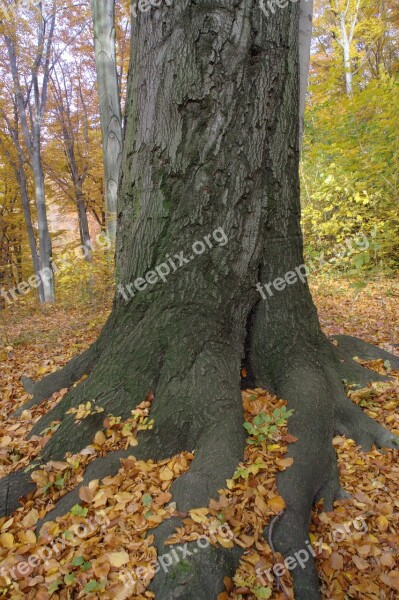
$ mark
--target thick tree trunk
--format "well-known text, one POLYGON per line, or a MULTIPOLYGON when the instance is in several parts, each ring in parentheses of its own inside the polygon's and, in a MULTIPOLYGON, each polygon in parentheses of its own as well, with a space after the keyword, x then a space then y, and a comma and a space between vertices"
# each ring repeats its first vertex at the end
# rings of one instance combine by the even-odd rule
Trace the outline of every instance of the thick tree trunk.
MULTIPOLYGON (((295 410, 291 430, 300 440, 291 446, 295 464, 280 477, 279 486, 288 506, 272 537, 277 549, 288 555, 307 542, 312 501, 323 496, 329 506, 341 492, 331 440, 335 431, 350 435, 366 446, 374 443, 395 446, 395 438, 357 409, 345 395, 341 383, 342 369, 350 369, 351 346, 343 346, 340 359, 322 334, 303 270, 298 173, 299 145, 299 6, 293 3, 266 19, 261 19, 257 2, 249 0, 231 5, 231 0, 194 2, 183 0, 138 16, 133 44, 127 108, 128 114, 118 212, 117 267, 118 291, 110 319, 95 345, 84 355, 33 387, 35 403, 88 372, 90 376, 68 393, 59 404, 32 429, 35 435, 59 417, 63 423, 43 451, 41 460, 61 459, 66 451, 79 452, 102 426, 103 414, 93 415, 77 426, 72 415, 64 413, 72 406, 94 399, 106 412, 124 417, 152 391, 155 396, 151 415, 156 428, 141 435, 135 456, 160 459, 184 450, 197 451, 190 470, 172 485, 173 498, 180 512, 207 504, 232 474, 242 455, 245 443, 240 385, 240 367, 247 347, 246 360, 258 384, 280 393, 295 410), (271 295, 262 287, 291 272, 303 275, 279 292, 270 285, 271 295)), ((239 554, 222 550, 197 552, 188 571, 172 569, 167 576, 156 575, 152 585, 161 600, 211 600, 223 591, 223 576, 233 574, 239 554)), ((303 571, 294 573, 297 600, 320 598, 314 562, 303 571)), ((0 486, 8 512, 14 508, 22 489, 27 489, 26 474, 13 475, 0 486)), ((167 536, 178 521, 169 521, 154 533, 160 553, 167 536)), ((59 509, 64 512, 76 503, 76 490, 64 498, 59 509)), ((100 474, 116 468, 115 457, 102 459, 100 474)), ((86 477, 99 476, 93 467, 86 477)))
POLYGON ((116 232, 117 204, 117 192, 120 173, 123 142, 121 108, 116 59, 114 14, 115 0, 92 0, 92 7, 94 30, 94 39, 100 110, 100 116, 102 132, 104 170, 105 178, 105 195, 107 214, 107 234, 114 243, 116 232))

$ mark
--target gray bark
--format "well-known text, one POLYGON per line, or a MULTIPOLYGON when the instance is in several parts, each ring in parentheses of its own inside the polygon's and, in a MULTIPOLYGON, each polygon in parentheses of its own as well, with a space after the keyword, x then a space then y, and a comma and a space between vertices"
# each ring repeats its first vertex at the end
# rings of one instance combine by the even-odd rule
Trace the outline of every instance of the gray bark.
POLYGON ((300 83, 299 129, 300 143, 300 147, 302 147, 304 128, 304 121, 309 73, 310 57, 312 34, 313 0, 301 0, 300 5, 299 34, 299 67, 300 71, 299 75, 300 83))
POLYGON ((115 242, 116 230, 117 200, 118 183, 120 174, 123 142, 121 107, 117 72, 114 16, 115 0, 92 0, 92 7, 94 31, 94 40, 97 76, 100 108, 100 116, 102 133, 106 207, 107 231, 111 240, 115 242))

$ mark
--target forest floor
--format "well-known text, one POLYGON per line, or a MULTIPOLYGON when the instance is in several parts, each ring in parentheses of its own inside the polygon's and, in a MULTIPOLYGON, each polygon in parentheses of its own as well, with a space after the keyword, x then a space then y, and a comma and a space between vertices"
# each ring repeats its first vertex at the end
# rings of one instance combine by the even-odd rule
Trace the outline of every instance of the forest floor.
MULTIPOLYGON (((125 423, 105 414, 104 428, 81 453, 44 466, 32 474, 38 488, 11 517, 0 519, 0 597, 17 599, 78 598, 153 598, 147 588, 156 556, 149 531, 175 512, 169 489, 174 480, 188 468, 194 456, 185 452, 160 463, 138 461, 132 458, 123 461, 118 475, 94 482, 80 490, 81 502, 57 522, 48 523, 37 533, 35 523, 54 507, 55 501, 80 482, 85 468, 96 456, 131 446, 133 457, 137 431, 150 426, 151 398, 147 398, 125 423)), ((399 597, 399 465, 396 451, 362 453, 351 440, 338 436, 333 443, 338 454, 341 482, 352 498, 337 502, 334 513, 324 513, 321 502, 314 510, 311 528, 311 539, 322 583, 323 598, 333 600, 359 599, 392 600, 399 597)), ((288 570, 277 577, 272 569, 283 559, 274 553, 263 537, 264 528, 285 506, 276 489, 276 473, 290 466, 290 459, 284 457, 288 444, 296 441, 287 431, 283 400, 273 397, 261 389, 243 391, 244 420, 256 428, 258 415, 265 412, 270 418, 270 437, 261 443, 253 434, 243 461, 218 498, 184 516, 183 525, 170 540, 183 546, 186 541, 220 544, 228 548, 238 543, 245 551, 234 580, 225 579, 226 591, 219 595, 219 600, 287 599, 293 597, 288 570)), ((20 303, 0 313, 0 477, 19 469, 25 469, 57 428, 57 422, 37 437, 27 440, 27 435, 33 424, 67 392, 62 390, 46 403, 15 418, 8 416, 29 398, 19 383, 22 374, 37 379, 62 366, 75 354, 85 349, 97 336, 110 308, 110 300, 89 304, 40 308, 29 303, 20 303)), ((329 336, 342 333, 353 335, 397 353, 399 340, 399 281, 390 279, 370 283, 356 294, 346 281, 338 278, 319 278, 311 284, 324 330, 329 336)), ((399 373, 391 372, 389 364, 374 360, 368 368, 394 376, 392 382, 371 384, 363 390, 348 384, 348 395, 372 417, 399 434, 399 373)), ((75 416, 76 421, 87 418, 93 406, 82 406, 75 416)), ((161 568, 168 569, 169 555, 161 563, 161 568)))

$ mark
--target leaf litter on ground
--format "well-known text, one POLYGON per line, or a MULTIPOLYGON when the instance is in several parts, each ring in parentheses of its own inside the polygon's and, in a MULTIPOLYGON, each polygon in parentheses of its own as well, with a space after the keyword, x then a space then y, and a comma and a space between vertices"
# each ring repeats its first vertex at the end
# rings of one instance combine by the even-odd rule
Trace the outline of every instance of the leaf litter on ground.
MULTIPOLYGON (((151 398, 146 398, 127 421, 111 415, 104 415, 104 427, 83 452, 43 465, 31 474, 38 488, 11 517, 0 519, 0 592, 4 598, 44 600, 48 598, 135 598, 143 600, 155 597, 147 590, 151 578, 137 575, 156 563, 156 555, 151 530, 164 520, 177 514, 170 489, 173 482, 189 468, 194 455, 186 452, 159 463, 136 460, 134 454, 139 428, 151 428, 151 398), (82 481, 86 466, 96 458, 118 449, 132 447, 132 456, 123 460, 118 474, 80 488, 80 504, 54 522, 47 522, 38 533, 35 526, 55 505, 57 500, 82 481), (8 574, 11 568, 52 544, 52 556, 13 578, 8 574), (91 523, 87 537, 78 538, 72 532, 91 523), (105 517, 106 527, 94 519, 100 510, 105 517)), ((276 475, 292 463, 285 455, 289 444, 297 441, 289 433, 285 423, 265 431, 271 434, 258 438, 256 431, 272 422, 277 411, 285 411, 285 402, 260 389, 242 391, 243 406, 249 441, 242 462, 216 498, 210 500, 208 507, 197 507, 182 517, 181 525, 168 540, 169 544, 183 544, 206 535, 212 544, 228 548, 235 544, 245 550, 234 579, 225 578, 226 589, 217 600, 252 600, 293 598, 292 582, 288 570, 277 580, 272 567, 284 559, 272 550, 264 536, 264 529, 286 506, 276 487, 276 475), (270 580, 256 576, 256 570, 270 573, 270 580), (219 532, 230 531, 227 537, 219 532)), ((399 467, 395 451, 389 450, 364 453, 349 439, 337 436, 333 441, 338 457, 341 482, 352 498, 338 501, 333 512, 325 513, 321 501, 313 511, 310 535, 321 580, 323 598, 338 600, 354 599, 391 600, 399 596, 399 467)), ((35 310, 27 306, 15 311, 0 328, 4 342, 0 347, 3 393, 0 409, 0 476, 28 467, 57 429, 56 422, 39 436, 26 440, 32 425, 64 396, 67 390, 61 390, 45 403, 24 412, 17 418, 9 417, 11 413, 29 399, 19 383, 22 374, 37 379, 62 366, 78 351, 84 350, 96 337, 106 316, 98 317, 98 307, 74 311, 57 308, 35 310), (53 327, 58 333, 55 337, 49 334, 53 327)), ((399 319, 398 287, 394 284, 382 311, 380 297, 385 291, 370 286, 355 297, 345 282, 336 282, 336 294, 318 284, 313 289, 324 329, 329 336, 341 333, 359 336, 388 350, 392 348, 392 335, 397 336, 399 319)), ((371 416, 399 435, 399 374, 382 361, 361 362, 370 369, 393 376, 393 382, 371 384, 363 389, 348 388, 348 395, 371 416)), ((82 404, 75 412, 75 419, 85 418, 92 408, 82 404)))

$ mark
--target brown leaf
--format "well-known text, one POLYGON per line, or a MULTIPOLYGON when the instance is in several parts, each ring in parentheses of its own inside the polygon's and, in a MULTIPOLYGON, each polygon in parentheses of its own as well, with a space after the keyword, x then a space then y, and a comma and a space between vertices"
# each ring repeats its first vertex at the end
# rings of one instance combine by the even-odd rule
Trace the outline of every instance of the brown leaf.
POLYGON ((333 570, 342 570, 343 568, 344 563, 342 555, 336 552, 333 552, 330 557, 329 562, 330 565, 333 570))

